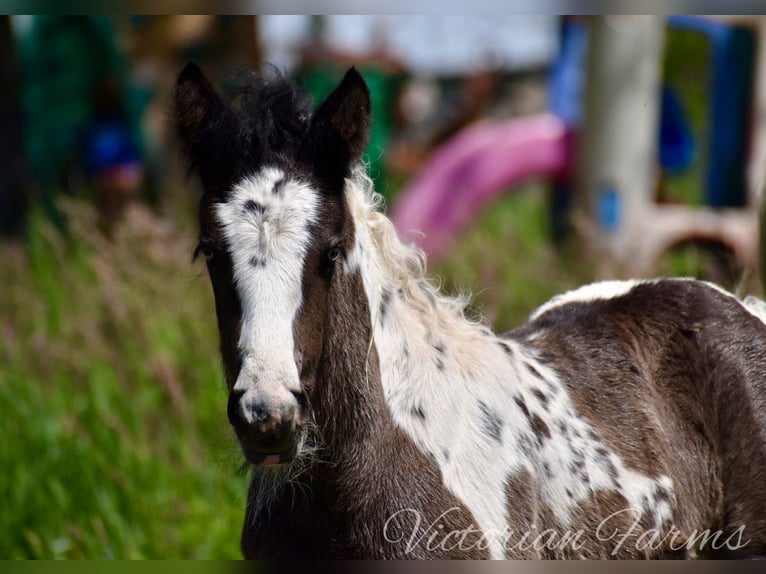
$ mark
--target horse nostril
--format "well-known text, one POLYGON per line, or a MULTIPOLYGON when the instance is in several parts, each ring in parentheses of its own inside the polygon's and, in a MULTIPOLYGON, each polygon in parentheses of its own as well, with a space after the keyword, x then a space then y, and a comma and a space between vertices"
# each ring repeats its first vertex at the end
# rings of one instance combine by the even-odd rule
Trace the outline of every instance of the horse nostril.
POLYGON ((227 406, 227 415, 230 423, 237 431, 245 431, 257 424, 263 423, 269 419, 271 415, 262 405, 252 403, 243 399, 244 392, 237 391, 230 394, 227 406))
POLYGON ((246 414, 245 418, 248 424, 253 425, 262 423, 268 420, 272 416, 262 405, 245 402, 241 410, 246 414))
POLYGON ((229 396, 227 407, 227 415, 230 423, 237 430, 243 432, 252 432, 260 426, 279 427, 288 427, 294 423, 302 404, 302 393, 296 392, 291 392, 296 402, 288 401, 282 404, 249 400, 244 397, 245 391, 232 391, 229 396))

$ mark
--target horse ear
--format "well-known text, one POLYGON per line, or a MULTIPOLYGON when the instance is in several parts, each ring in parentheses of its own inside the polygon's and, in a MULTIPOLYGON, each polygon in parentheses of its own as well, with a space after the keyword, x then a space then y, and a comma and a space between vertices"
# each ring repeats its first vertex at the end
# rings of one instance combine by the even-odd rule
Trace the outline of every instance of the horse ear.
POLYGON ((371 105, 369 91, 365 81, 356 69, 352 67, 346 73, 343 79, 335 89, 318 107, 312 116, 308 133, 302 147, 304 154, 311 158, 319 175, 333 184, 342 186, 343 180, 349 173, 351 165, 360 159, 368 143, 371 123, 371 105))
POLYGON ((192 167, 197 169, 204 179, 210 169, 214 168, 218 160, 225 159, 232 150, 233 142, 232 134, 236 133, 237 120, 233 112, 223 101, 197 65, 193 63, 187 63, 177 78, 174 93, 174 102, 176 126, 184 147, 185 154, 192 167))

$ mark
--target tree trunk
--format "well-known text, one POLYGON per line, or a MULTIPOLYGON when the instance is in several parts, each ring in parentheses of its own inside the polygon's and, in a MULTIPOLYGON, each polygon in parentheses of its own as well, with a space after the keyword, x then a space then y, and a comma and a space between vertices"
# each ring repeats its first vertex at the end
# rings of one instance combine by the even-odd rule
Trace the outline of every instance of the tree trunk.
POLYGON ((15 56, 14 41, 10 16, 0 16, 0 78, 2 78, 2 89, 0 95, 0 237, 18 237, 23 234, 28 206, 24 187, 25 177, 25 160, 22 137, 22 115, 19 100, 19 81, 18 64, 15 56))

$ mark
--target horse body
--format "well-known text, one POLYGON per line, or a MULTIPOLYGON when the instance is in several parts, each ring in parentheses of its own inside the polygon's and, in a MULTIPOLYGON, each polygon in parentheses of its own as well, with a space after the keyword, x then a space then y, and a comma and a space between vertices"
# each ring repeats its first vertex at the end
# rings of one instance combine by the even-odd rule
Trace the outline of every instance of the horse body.
POLYGON ((381 214, 369 179, 355 165, 363 150, 369 123, 369 97, 362 80, 353 70, 313 114, 285 84, 261 85, 238 116, 223 105, 196 68, 187 68, 179 79, 176 96, 180 132, 205 187, 200 213, 201 241, 215 291, 223 361, 230 391, 229 416, 254 471, 241 543, 245 557, 446 558, 528 558, 746 556, 766 553, 766 494, 761 489, 766 471, 766 327, 757 309, 703 282, 675 279, 594 284, 566 294, 541 307, 525 325, 501 337, 463 315, 463 301, 441 295, 425 277, 420 252, 400 242, 390 221, 381 214))
POLYGON ((564 381, 578 415, 590 421, 609 450, 618 453, 626 466, 670 486, 655 493, 648 506, 663 506, 671 511, 659 531, 672 533, 658 549, 660 554, 681 548, 685 555, 720 556, 764 553, 766 497, 761 489, 766 461, 766 433, 763 418, 766 374, 764 322, 731 295, 705 283, 690 280, 666 279, 631 284, 625 295, 589 301, 574 301, 552 308, 513 333, 537 350, 540 361, 554 366, 560 380, 564 381), (719 535, 718 545, 693 543, 705 533, 719 535), (727 538, 738 541, 727 546, 720 543, 727 538), (734 550, 733 546, 749 541, 745 547, 734 550))

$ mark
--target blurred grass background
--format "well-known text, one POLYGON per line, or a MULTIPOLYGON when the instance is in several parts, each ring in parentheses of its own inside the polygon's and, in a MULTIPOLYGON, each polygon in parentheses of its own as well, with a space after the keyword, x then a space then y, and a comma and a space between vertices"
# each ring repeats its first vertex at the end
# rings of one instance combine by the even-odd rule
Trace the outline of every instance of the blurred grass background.
POLYGON ((0 556, 10 558, 239 558, 238 543, 246 492, 246 478, 238 474, 239 456, 229 432, 225 411, 225 392, 219 367, 215 318, 207 278, 189 261, 196 231, 162 220, 141 206, 129 210, 111 242, 97 232, 93 208, 81 200, 62 205, 69 222, 70 236, 65 236, 38 212, 32 215, 28 245, 0 243, 0 318, 3 338, 0 348, 0 485, 4 509, 0 514, 0 556))
POLYGON ((569 244, 556 247, 551 241, 550 209, 547 183, 531 182, 507 193, 485 209, 479 219, 455 241, 447 257, 432 264, 433 273, 441 278, 444 289, 452 293, 467 292, 475 296, 470 310, 482 315, 498 332, 504 332, 524 322, 532 310, 555 295, 594 278, 594 271, 582 255, 574 256, 575 244, 569 244))

